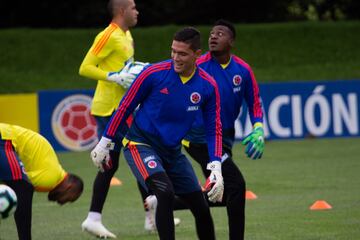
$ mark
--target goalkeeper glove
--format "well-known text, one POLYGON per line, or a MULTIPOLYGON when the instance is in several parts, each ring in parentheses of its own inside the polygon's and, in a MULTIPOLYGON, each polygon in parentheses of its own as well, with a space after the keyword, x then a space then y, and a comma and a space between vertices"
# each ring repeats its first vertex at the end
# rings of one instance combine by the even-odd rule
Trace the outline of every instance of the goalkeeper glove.
POLYGON ((137 75, 130 73, 129 72, 130 67, 132 64, 132 62, 130 62, 123 67, 119 72, 109 72, 107 76, 107 80, 114 82, 120 85, 124 88, 126 89, 129 88, 132 83, 136 77, 137 75))
POLYGON ((255 127, 251 133, 245 137, 245 138, 242 142, 243 145, 247 145, 245 152, 248 157, 254 159, 254 160, 259 159, 261 158, 264 150, 264 131, 261 125, 257 127, 255 127))
POLYGON ((208 185, 206 188, 211 188, 211 190, 207 193, 209 201, 213 202, 213 203, 222 201, 224 189, 224 185, 223 180, 221 168, 221 162, 219 161, 214 161, 207 164, 207 169, 212 171, 207 181, 208 185))
POLYGON ((116 145, 111 141, 112 140, 105 137, 102 137, 98 143, 95 147, 91 152, 91 158, 95 166, 102 172, 104 171, 104 169, 103 164, 108 165, 109 159, 110 161, 110 156, 109 151, 114 149, 114 145, 116 145))
POLYGON ((148 63, 137 61, 136 61, 132 63, 128 70, 128 73, 133 74, 136 76, 148 65, 150 64, 148 63))

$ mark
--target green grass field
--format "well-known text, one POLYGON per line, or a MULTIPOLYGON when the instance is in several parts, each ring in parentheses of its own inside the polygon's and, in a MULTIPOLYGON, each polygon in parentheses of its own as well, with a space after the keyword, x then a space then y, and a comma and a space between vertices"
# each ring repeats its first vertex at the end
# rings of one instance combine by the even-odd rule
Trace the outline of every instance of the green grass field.
MULTIPOLYGON (((360 151, 360 138, 349 138, 347 139, 314 139, 290 141, 267 141, 264 158, 256 161, 245 159, 242 145, 236 145, 234 149, 236 162, 241 169, 247 181, 247 188, 257 194, 258 200, 247 200, 246 215, 246 240, 350 240, 360 239, 360 163, 359 159, 360 151), (309 210, 310 205, 319 199, 327 201, 334 208, 330 210, 314 211, 309 210)), ((79 174, 85 180, 85 187, 84 194, 77 202, 60 207, 53 203, 48 202, 46 194, 36 193, 34 198, 33 211, 33 239, 57 239, 66 240, 95 239, 81 232, 80 225, 88 210, 92 183, 96 170, 88 156, 88 152, 80 153, 63 153, 59 154, 63 166, 69 171, 79 174)), ((123 186, 111 188, 105 208, 103 221, 121 240, 144 240, 157 239, 156 235, 147 233, 143 228, 144 217, 141 200, 133 177, 126 163, 122 160, 116 176, 123 181, 123 186)), ((176 228, 176 239, 185 240, 196 239, 193 219, 189 211, 179 211, 174 214, 182 219, 181 225, 176 228)), ((227 223, 226 212, 224 208, 213 208, 212 212, 216 227, 217 239, 223 240, 227 239, 227 223)), ((0 240, 11 240, 16 239, 16 232, 13 218, 1 222, 0 229, 0 240)))
MULTIPOLYGON (((247 201, 246 216, 246 240, 360 240, 360 138, 337 139, 315 139, 267 142, 263 159, 255 161, 246 159, 241 145, 235 145, 234 150, 236 162, 241 169, 247 181, 248 189, 256 193, 259 199, 247 201), (317 200, 325 200, 334 207, 330 210, 320 211, 310 211, 309 207, 317 200)), ((259 83, 285 81, 353 79, 360 79, 360 21, 353 22, 313 22, 258 24, 236 24, 238 35, 235 52, 251 64, 259 83)), ((32 92, 50 89, 95 89, 96 82, 78 76, 78 68, 99 29, 0 29, 0 94, 32 92)), ((58 153, 65 169, 81 176, 85 183, 84 194, 77 202, 60 207, 47 201, 47 194, 36 193, 34 197, 33 210, 33 240, 47 239, 76 240, 95 238, 81 232, 80 225, 87 213, 90 202, 92 184, 96 171, 87 152, 58 153)), ((144 240, 157 239, 157 235, 148 233, 143 229, 144 215, 135 180, 123 158, 116 176, 123 181, 123 186, 111 188, 104 211, 104 224, 122 240, 144 240)), ((136 45, 136 59, 144 61, 155 62, 169 57, 171 37, 180 26, 164 26, 147 28, 134 28, 133 33, 136 45)), ((185 240, 196 239, 193 219, 189 211, 179 211, 174 214, 182 219, 181 225, 176 228, 176 239, 185 240)), ((212 212, 216 227, 217 240, 227 240, 227 216, 224 208, 213 208, 212 212)), ((0 223, 0 240, 15 240, 17 236, 13 219, 8 219, 0 223)), ((209 26, 198 26, 203 35, 203 43, 205 50, 209 26)))

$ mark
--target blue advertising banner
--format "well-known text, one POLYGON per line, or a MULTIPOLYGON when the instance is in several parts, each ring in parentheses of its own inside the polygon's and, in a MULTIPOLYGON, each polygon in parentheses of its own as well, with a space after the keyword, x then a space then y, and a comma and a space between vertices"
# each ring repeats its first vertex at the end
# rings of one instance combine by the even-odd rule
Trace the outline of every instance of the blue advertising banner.
POLYGON ((38 93, 39 105, 39 109, 40 133, 48 139, 56 151, 65 151, 63 150, 80 151, 87 150, 93 148, 97 142, 96 124, 95 119, 91 116, 90 111, 91 102, 94 91, 90 90, 74 90, 72 91, 41 91, 38 93))
MULTIPOLYGON (((264 112, 264 130, 266 139, 293 139, 311 137, 349 137, 360 136, 359 129, 359 112, 360 80, 346 80, 342 81, 330 81, 259 84, 264 112)), ((69 150, 74 151, 81 151, 93 148, 97 141, 95 120, 90 114, 91 101, 93 94, 93 90, 76 90, 72 91, 39 91, 39 109, 40 133, 48 139, 57 151, 69 150)), ((252 128, 247 111, 246 104, 244 104, 241 114, 235 123, 236 139, 241 139, 250 132, 252 128)))
MULTIPOLYGON (((359 110, 360 80, 345 80, 343 81, 326 81, 295 83, 282 83, 262 84, 259 86, 264 110, 264 125, 265 137, 268 139, 286 139, 312 137, 342 137, 359 136, 359 110)), ((236 138, 240 139, 251 131, 252 127, 247 112, 245 105, 241 112, 239 119, 235 124, 236 128, 236 138)))

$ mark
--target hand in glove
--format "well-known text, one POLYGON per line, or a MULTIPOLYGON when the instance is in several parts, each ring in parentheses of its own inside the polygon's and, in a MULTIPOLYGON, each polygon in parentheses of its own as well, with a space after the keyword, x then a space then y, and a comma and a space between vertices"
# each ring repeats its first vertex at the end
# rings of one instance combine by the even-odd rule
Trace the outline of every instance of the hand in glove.
POLYGON ((260 159, 262 156, 264 149, 264 132, 263 127, 259 126, 254 128, 252 132, 247 136, 245 138, 242 142, 243 145, 247 145, 245 152, 248 157, 254 159, 260 159))
POLYGON ((126 89, 129 88, 132 83, 136 77, 137 75, 128 72, 132 64, 132 62, 128 62, 119 72, 109 72, 107 78, 107 80, 114 82, 120 85, 126 89))
POLYGON ((207 194, 208 196, 209 201, 214 202, 221 202, 222 200, 224 190, 224 186, 221 168, 221 162, 217 161, 215 161, 208 163, 207 168, 207 169, 212 171, 207 181, 208 185, 206 188, 211 189, 207 194))
POLYGON ((102 172, 104 171, 104 167, 103 164, 108 165, 108 161, 110 160, 110 156, 109 151, 114 149, 114 143, 109 139, 103 136, 95 147, 91 152, 91 158, 95 166, 102 172))

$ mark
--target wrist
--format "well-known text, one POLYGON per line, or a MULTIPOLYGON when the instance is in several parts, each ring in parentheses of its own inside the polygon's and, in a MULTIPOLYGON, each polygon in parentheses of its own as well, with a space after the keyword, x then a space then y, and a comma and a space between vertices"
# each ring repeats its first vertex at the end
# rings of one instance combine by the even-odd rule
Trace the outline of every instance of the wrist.
POLYGON ((122 78, 121 77, 119 73, 120 72, 109 72, 106 79, 109 81, 117 83, 119 80, 120 82, 122 78))
POLYGON ((221 172, 221 162, 219 161, 215 161, 217 160, 210 162, 207 164, 207 170, 213 171, 217 171, 221 172))
POLYGON ((259 122, 256 122, 253 126, 253 128, 254 130, 258 128, 263 128, 263 123, 259 122))
POLYGON ((115 149, 114 148, 114 144, 111 139, 110 139, 106 137, 101 137, 100 142, 99 140, 98 145, 102 147, 103 148, 111 150, 115 149))

